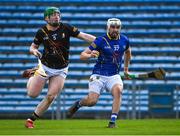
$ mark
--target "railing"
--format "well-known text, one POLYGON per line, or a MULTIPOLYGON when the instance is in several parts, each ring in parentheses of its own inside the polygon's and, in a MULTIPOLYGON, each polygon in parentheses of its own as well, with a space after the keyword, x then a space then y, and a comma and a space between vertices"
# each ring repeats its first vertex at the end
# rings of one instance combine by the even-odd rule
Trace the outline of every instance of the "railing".
MULTIPOLYGON (((160 90, 156 92, 157 96, 155 94, 152 96, 156 96, 155 100, 161 102, 160 103, 159 105, 158 102, 151 105, 152 100, 154 100, 151 96, 154 91, 150 93, 151 89, 141 85, 136 85, 136 81, 134 81, 132 85, 129 85, 125 86, 125 96, 122 100, 122 103, 125 101, 127 102, 123 104, 122 105, 122 109, 120 111, 120 116, 121 116, 123 112, 123 118, 132 119, 150 118, 157 117, 166 117, 179 118, 180 108, 180 87, 178 83, 176 86, 166 85, 162 85, 162 87, 158 86, 155 88, 160 90), (168 99, 172 99, 173 101, 167 105, 165 102, 163 105, 163 99, 167 99, 168 96, 168 99), (154 112, 152 108, 152 106, 156 110, 158 110, 158 112, 154 112), (161 91, 161 88, 163 88, 168 92, 161 91), (164 88, 169 87, 167 90, 164 88), (169 92, 173 91, 173 93, 172 94, 169 92), (142 92, 144 92, 144 96, 143 94, 142 92)), ((66 118, 65 114, 68 108, 67 109, 66 99, 68 92, 67 93, 65 89, 64 92, 57 98, 57 102, 52 106, 56 107, 53 112, 57 114, 53 114, 53 119, 64 119, 66 118)), ((104 109, 104 110, 100 109, 94 110, 96 108, 90 108, 88 107, 82 110, 78 111, 79 114, 80 112, 82 119, 83 117, 83 112, 87 119, 87 112, 92 112, 93 114, 96 110, 96 112, 107 113, 107 111, 110 115, 111 111, 111 104, 106 104, 109 106, 108 110, 104 109)), ((157 85, 153 85, 154 87, 157 85)), ((78 115, 74 117, 78 117, 78 115)), ((75 102, 75 98, 74 101, 72 102, 75 102)), ((68 104, 70 107, 71 105, 68 104)), ((110 92, 109 95, 111 95, 110 92)), ((101 101, 101 100, 102 99, 98 100, 101 101)), ((76 94, 75 92, 74 95, 76 94)))

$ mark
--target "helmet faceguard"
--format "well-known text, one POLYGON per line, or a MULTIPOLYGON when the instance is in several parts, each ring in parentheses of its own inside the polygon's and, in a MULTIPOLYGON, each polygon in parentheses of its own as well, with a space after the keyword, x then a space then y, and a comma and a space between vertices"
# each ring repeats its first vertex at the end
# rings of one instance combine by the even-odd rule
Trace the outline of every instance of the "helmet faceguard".
MULTIPOLYGON (((59 13, 60 15, 60 10, 58 8, 54 7, 50 7, 46 8, 46 10, 44 12, 44 19, 48 18, 46 17, 51 18, 49 17, 55 13, 59 13)), ((56 22, 48 22, 49 25, 54 26, 58 26, 59 25, 59 21, 58 23, 56 22)))
POLYGON ((107 33, 109 33, 109 30, 111 26, 118 27, 119 27, 118 30, 119 28, 118 32, 120 33, 121 29, 121 23, 120 19, 114 18, 110 18, 109 20, 108 18, 107 25, 107 33))

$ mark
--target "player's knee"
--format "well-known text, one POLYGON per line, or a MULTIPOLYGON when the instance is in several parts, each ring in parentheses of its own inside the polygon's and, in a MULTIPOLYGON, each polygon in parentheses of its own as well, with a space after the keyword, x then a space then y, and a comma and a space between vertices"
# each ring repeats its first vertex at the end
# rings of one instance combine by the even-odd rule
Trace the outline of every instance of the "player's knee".
POLYGON ((94 106, 97 102, 97 100, 95 99, 90 99, 89 102, 88 106, 90 107, 94 106))
POLYGON ((118 90, 117 93, 117 95, 121 97, 122 95, 122 90, 118 90))
POLYGON ((38 95, 38 94, 31 91, 28 91, 27 95, 32 98, 36 98, 38 95))
POLYGON ((123 87, 116 87, 115 89, 114 87, 113 93, 113 97, 117 99, 121 98, 123 89, 121 88, 123 87))
POLYGON ((116 98, 120 98, 122 96, 122 92, 123 91, 119 90, 115 93, 114 97, 116 98))
POLYGON ((48 103, 52 103, 53 101, 54 99, 55 101, 56 95, 49 94, 46 96, 48 103))
POLYGON ((36 98, 39 94, 40 91, 36 88, 32 87, 29 85, 27 85, 27 95, 32 98, 36 98))

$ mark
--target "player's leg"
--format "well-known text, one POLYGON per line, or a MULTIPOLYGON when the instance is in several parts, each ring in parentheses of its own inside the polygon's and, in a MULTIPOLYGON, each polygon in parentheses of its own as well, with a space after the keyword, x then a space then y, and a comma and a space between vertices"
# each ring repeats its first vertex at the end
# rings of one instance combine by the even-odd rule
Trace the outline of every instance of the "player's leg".
MULTIPOLYGON (((46 79, 40 76, 41 75, 36 75, 34 76, 29 78, 27 85, 27 92, 28 96, 32 97, 33 98, 37 97, 40 93, 46 82, 46 79)), ((39 117, 35 112, 26 120, 25 127, 30 128, 34 128, 34 126, 33 121, 37 118, 39 117)))
POLYGON ((118 115, 119 109, 120 111, 121 101, 123 88, 123 84, 121 78, 120 79, 119 74, 117 77, 117 75, 115 76, 114 76, 109 80, 107 84, 108 84, 107 86, 108 90, 110 90, 113 97, 112 111, 110 120, 108 126, 108 127, 112 128, 115 127, 115 123, 118 115))
POLYGON ((100 95, 101 94, 99 94, 95 92, 89 92, 89 95, 88 93, 87 97, 84 98, 79 101, 79 105, 82 106, 86 106, 90 107, 95 105, 97 102, 100 95))
POLYGON ((114 126, 115 128, 115 122, 117 118, 118 114, 118 113, 120 109, 122 96, 122 89, 123 87, 121 85, 117 84, 113 86, 112 91, 113 100, 112 111, 111 118, 109 124, 112 124, 108 126, 111 127, 113 127, 114 126))
MULTIPOLYGON (((45 66, 39 62, 39 66, 37 71, 35 72, 35 76, 33 77, 39 77, 43 78, 41 80, 45 79, 44 80, 44 82, 41 82, 45 84, 45 82, 49 77, 49 84, 47 96, 40 102, 36 108, 34 113, 32 115, 27 121, 25 125, 28 128, 34 128, 32 127, 28 127, 33 125, 33 121, 34 121, 42 115, 48 108, 58 94, 62 89, 64 85, 64 83, 67 73, 68 69, 67 67, 63 69, 52 69, 45 66), (28 125, 29 124, 31 125, 28 125)), ((42 86, 38 86, 40 84, 41 85, 42 85, 40 80, 35 82, 30 80, 32 82, 28 82, 28 86, 29 90, 34 90, 37 88, 32 88, 32 84, 33 82, 35 87, 36 86, 40 87, 37 89, 42 89, 44 85, 42 86)), ((33 91, 33 96, 35 96, 41 92, 37 90, 39 92, 36 94, 35 95, 33 91)))
POLYGON ((75 114, 76 110, 77 112, 79 108, 83 106, 88 106, 89 107, 94 106, 97 102, 100 95, 99 94, 94 92, 90 92, 86 97, 80 100, 75 102, 68 110, 67 114, 67 118, 70 118, 75 114))
POLYGON ((43 115, 43 114, 49 107, 53 101, 62 89, 64 85, 65 78, 60 76, 54 76, 49 79, 49 83, 48 92, 45 98, 39 103, 34 112, 31 116, 31 117, 27 119, 25 126, 28 128, 34 128, 33 121, 34 121, 43 115))
POLYGON ((35 112, 39 117, 43 115, 43 114, 49 107, 52 103, 53 101, 62 89, 64 85, 65 78, 64 78, 60 76, 54 76, 49 79, 49 83, 48 92, 46 96, 38 105, 35 111, 35 112))
POLYGON ((71 118, 73 115, 80 107, 85 106, 94 106, 97 102, 100 95, 100 91, 102 90, 103 86, 103 82, 101 78, 100 77, 99 75, 97 79, 97 76, 96 75, 92 75, 90 78, 89 87, 89 95, 88 93, 87 97, 84 98, 79 101, 76 101, 68 110, 67 114, 67 118, 71 118))
POLYGON ((33 97, 31 98, 35 98, 39 95, 43 88, 46 82, 46 79, 45 78, 40 76, 41 75, 36 75, 31 77, 30 77, 27 84, 27 92, 28 96, 33 97))
POLYGON ((32 74, 33 74, 29 79, 27 85, 27 89, 28 93, 27 91, 28 96, 32 97, 33 98, 37 97, 39 95, 43 88, 48 78, 48 76, 49 75, 45 74, 45 70, 40 62, 39 61, 38 67, 33 70, 32 74))

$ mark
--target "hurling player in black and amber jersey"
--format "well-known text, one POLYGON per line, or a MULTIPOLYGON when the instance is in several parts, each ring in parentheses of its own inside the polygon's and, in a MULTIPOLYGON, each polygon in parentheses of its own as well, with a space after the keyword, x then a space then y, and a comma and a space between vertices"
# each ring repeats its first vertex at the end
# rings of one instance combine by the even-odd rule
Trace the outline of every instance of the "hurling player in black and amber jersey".
POLYGON ((59 20, 61 20, 61 14, 58 8, 54 7, 49 7, 45 10, 44 14, 44 18, 47 23, 47 24, 38 30, 36 34, 33 42, 30 47, 30 53, 38 57, 39 65, 38 63, 38 68, 34 70, 33 74, 29 79, 27 85, 27 93, 29 97, 35 98, 40 94, 46 82, 48 81, 48 91, 46 96, 37 106, 35 110, 31 116, 26 120, 25 126, 28 128, 34 128, 34 121, 38 118, 42 116, 43 114, 48 108, 56 97, 62 90, 68 70, 69 56, 70 41, 70 37, 75 37, 91 43, 95 40, 95 36, 81 32, 75 27, 70 25, 66 23, 63 23, 59 20), (43 53, 39 52, 38 49, 41 44, 44 46, 43 53))

